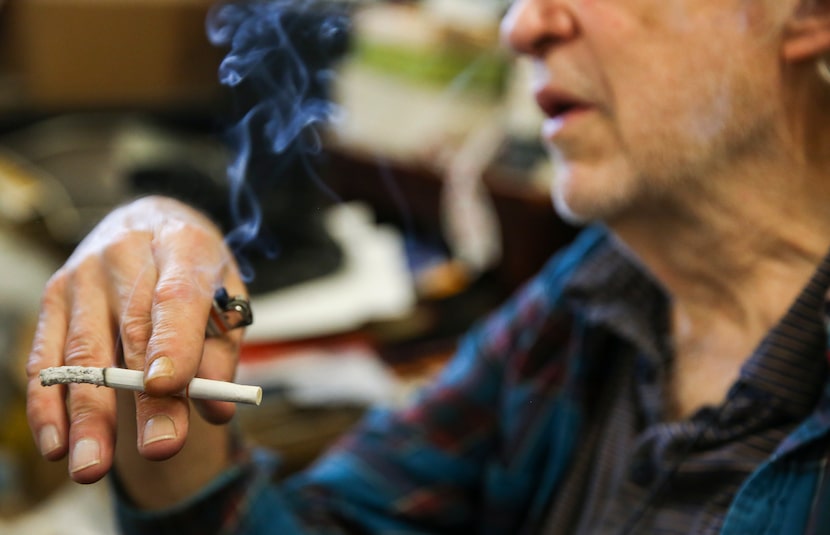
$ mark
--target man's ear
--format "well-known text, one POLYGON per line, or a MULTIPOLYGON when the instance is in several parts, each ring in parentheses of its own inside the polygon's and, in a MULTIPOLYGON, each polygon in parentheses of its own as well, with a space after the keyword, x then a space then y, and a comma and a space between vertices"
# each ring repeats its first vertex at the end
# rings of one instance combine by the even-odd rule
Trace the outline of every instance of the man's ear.
POLYGON ((792 63, 810 60, 826 54, 830 53, 830 2, 820 1, 811 3, 810 7, 801 9, 795 14, 787 25, 783 42, 782 53, 784 61, 792 63))

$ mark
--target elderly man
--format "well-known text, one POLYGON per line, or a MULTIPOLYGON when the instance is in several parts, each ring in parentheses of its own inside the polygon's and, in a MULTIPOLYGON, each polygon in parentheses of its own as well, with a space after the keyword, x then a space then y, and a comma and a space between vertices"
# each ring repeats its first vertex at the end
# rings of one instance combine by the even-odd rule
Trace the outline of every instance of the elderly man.
POLYGON ((830 277, 830 107, 830 70, 830 1, 818 0, 516 0, 503 22, 504 40, 536 61, 535 98, 547 116, 542 132, 557 165, 553 197, 560 214, 591 225, 512 300, 468 336, 446 371, 412 406, 399 412, 374 412, 311 469, 282 483, 275 482, 269 462, 234 445, 225 426, 233 408, 217 402, 199 404, 197 416, 183 399, 169 397, 194 376, 232 378, 239 334, 205 341, 203 329, 214 287, 240 291, 244 289, 218 231, 200 215, 167 199, 145 199, 115 211, 89 236, 47 288, 30 364, 29 421, 40 450, 50 460, 68 455, 73 480, 95 482, 114 466, 120 518, 127 533, 529 533, 552 534, 705 533, 830 533, 830 410, 825 313, 830 277), (145 370, 147 394, 119 406, 109 389, 69 388, 67 397, 38 385, 39 370, 61 364, 112 365, 118 339, 128 367, 145 370))

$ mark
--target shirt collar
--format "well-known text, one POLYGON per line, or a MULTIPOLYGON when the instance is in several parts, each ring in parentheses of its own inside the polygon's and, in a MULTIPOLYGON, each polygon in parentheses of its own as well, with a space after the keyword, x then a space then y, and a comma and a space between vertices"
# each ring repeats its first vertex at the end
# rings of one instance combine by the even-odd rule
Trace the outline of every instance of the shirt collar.
MULTIPOLYGON (((830 254, 827 254, 801 293, 779 322, 767 335, 743 365, 739 380, 765 396, 774 398, 777 404, 794 416, 803 417, 813 409, 826 381, 828 363, 825 357, 830 326, 830 254)), ((565 289, 565 296, 571 304, 579 309, 589 323, 605 328, 630 343, 656 365, 665 369, 673 355, 670 336, 669 297, 641 266, 629 257, 612 236, 575 272, 565 289)))
POLYGON ((664 291, 645 273, 643 269, 628 257, 612 235, 574 274, 563 291, 569 303, 580 310, 589 323, 607 328, 630 343, 653 359, 660 360, 670 352, 668 313, 668 298, 664 291))

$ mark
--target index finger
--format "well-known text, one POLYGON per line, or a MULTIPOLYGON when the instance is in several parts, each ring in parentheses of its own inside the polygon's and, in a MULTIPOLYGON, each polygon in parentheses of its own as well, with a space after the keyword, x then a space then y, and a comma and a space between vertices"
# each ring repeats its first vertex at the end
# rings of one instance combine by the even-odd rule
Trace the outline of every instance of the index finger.
POLYGON ((220 285, 231 262, 229 253, 222 242, 219 234, 208 229, 188 227, 182 228, 175 224, 171 228, 161 229, 161 240, 170 245, 155 251, 158 276, 152 310, 152 331, 148 345, 146 359, 145 386, 148 393, 155 396, 169 395, 182 390, 198 370, 203 352, 206 325, 215 289, 220 285))

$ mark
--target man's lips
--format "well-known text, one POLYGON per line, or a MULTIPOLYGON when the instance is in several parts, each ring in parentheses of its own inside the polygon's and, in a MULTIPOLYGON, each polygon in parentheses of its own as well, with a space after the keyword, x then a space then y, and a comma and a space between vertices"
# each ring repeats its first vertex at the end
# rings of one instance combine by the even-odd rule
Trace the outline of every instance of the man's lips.
POLYGON ((562 118, 569 114, 580 111, 585 111, 593 107, 590 103, 580 99, 564 91, 553 89, 544 89, 535 92, 536 101, 541 110, 550 118, 562 118))

